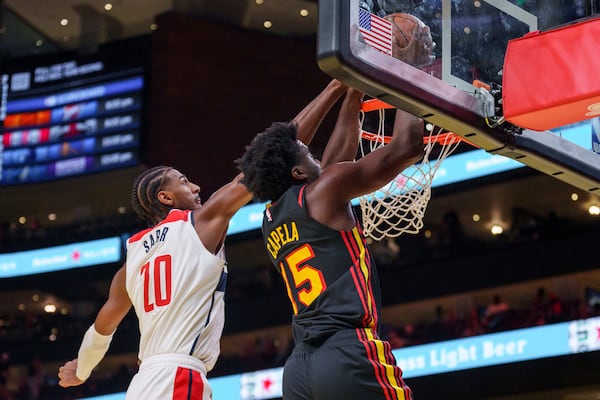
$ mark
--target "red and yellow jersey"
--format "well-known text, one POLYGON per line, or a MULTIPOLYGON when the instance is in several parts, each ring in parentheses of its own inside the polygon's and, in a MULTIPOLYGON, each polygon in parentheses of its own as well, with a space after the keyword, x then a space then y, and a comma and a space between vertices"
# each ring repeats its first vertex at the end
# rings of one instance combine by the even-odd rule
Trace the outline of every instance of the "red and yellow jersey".
POLYGON ((268 205, 264 213, 262 228, 265 247, 272 261, 284 280, 293 311, 293 333, 296 342, 317 343, 341 329, 366 328, 377 330, 380 304, 379 283, 373 259, 366 245, 366 241, 358 224, 351 231, 338 231, 323 225, 309 216, 305 206, 304 186, 293 186, 278 201, 268 205))

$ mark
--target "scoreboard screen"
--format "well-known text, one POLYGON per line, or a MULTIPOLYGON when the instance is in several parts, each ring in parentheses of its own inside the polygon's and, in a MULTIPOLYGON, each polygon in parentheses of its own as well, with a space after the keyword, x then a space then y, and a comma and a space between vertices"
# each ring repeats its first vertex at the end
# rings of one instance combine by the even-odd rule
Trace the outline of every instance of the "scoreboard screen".
POLYGON ((1 90, 0 107, 1 140, 0 145, 0 186, 48 181, 60 178, 138 165, 140 161, 140 147, 145 81, 143 56, 137 57, 107 54, 93 56, 56 59, 49 61, 14 65, 0 71, 1 90))

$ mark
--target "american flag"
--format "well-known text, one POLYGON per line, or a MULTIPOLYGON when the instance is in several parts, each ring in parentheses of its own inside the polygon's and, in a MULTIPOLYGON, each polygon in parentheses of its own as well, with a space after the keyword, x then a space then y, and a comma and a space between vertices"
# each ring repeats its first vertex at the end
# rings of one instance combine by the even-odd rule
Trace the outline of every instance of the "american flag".
POLYGON ((362 34, 366 43, 370 45, 376 49, 389 55, 392 55, 392 23, 361 8, 359 10, 359 30, 362 34))

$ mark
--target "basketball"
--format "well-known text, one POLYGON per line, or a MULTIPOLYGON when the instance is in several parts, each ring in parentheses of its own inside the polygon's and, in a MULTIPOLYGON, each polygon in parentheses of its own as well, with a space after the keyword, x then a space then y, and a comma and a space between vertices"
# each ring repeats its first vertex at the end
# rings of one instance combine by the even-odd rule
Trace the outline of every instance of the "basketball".
POLYGON ((404 13, 394 13, 386 16, 384 18, 392 23, 392 32, 394 44, 400 48, 404 48, 407 47, 411 40, 416 26, 425 26, 425 24, 418 18, 412 15, 404 13))
POLYGON ((420 67, 430 65, 435 59, 433 52, 435 45, 433 42, 429 27, 417 17, 404 13, 392 13, 383 18, 391 22, 392 26, 392 56, 397 59, 415 66, 420 67))

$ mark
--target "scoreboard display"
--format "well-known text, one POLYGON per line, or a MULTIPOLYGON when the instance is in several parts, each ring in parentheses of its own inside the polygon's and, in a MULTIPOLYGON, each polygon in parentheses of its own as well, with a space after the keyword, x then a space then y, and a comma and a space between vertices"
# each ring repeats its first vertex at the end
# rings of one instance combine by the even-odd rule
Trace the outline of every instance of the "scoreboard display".
POLYGON ((0 144, 0 186, 4 186, 47 181, 72 176, 138 165, 140 161, 140 144, 145 83, 144 58, 103 55, 67 58, 21 66, 12 66, 7 70, 0 70, 1 89, 0 108, 1 139, 0 144))

